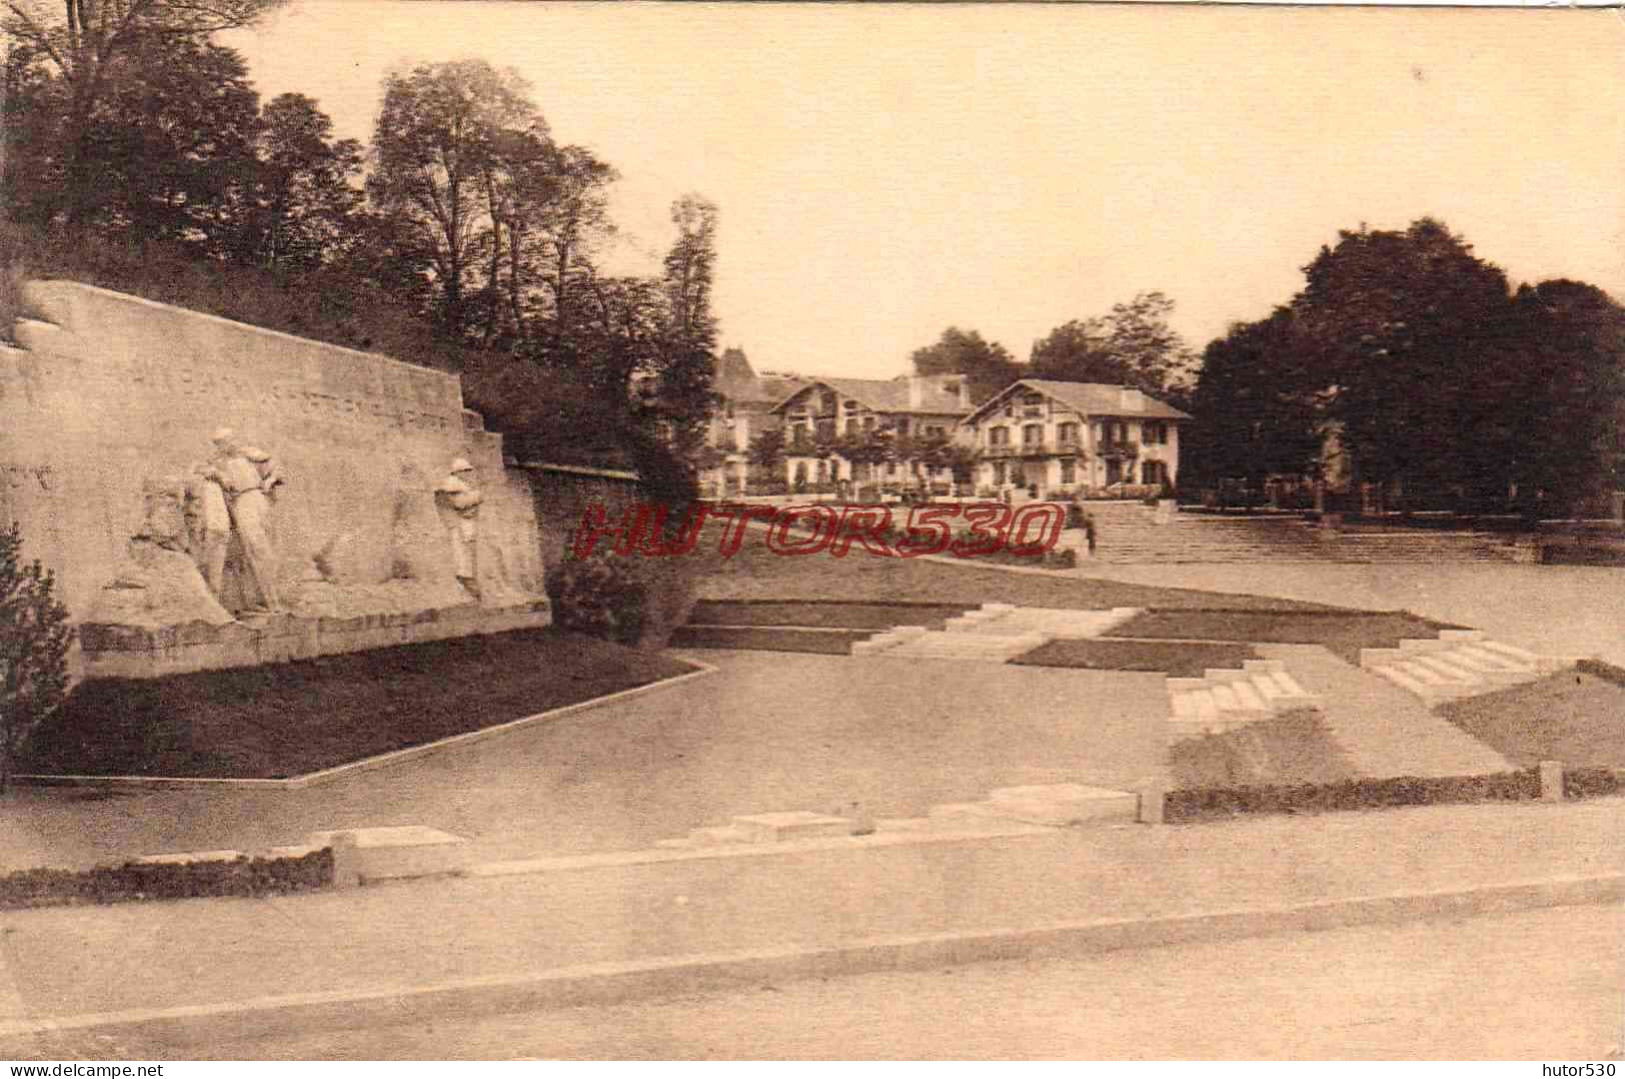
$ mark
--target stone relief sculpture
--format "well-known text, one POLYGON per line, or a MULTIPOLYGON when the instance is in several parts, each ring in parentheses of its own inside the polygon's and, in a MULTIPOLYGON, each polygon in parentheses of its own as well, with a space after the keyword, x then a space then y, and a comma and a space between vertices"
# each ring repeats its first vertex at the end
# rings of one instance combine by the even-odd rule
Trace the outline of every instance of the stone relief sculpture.
POLYGON ((211 437, 216 452, 209 462, 198 469, 194 491, 201 534, 201 560, 204 577, 216 597, 223 595, 225 562, 230 538, 235 533, 242 551, 245 569, 254 586, 253 608, 273 612, 281 607, 276 587, 274 551, 267 530, 271 502, 283 479, 269 455, 257 448, 242 446, 231 428, 221 428, 211 437))
POLYGON ((220 626, 234 621, 205 583, 191 554, 182 500, 187 497, 188 483, 177 475, 146 479, 143 485, 142 520, 128 544, 125 559, 113 581, 104 587, 87 621, 99 624, 151 626, 199 622, 220 626))
POLYGON ((460 583, 476 601, 482 598, 478 579, 477 522, 482 495, 478 488, 474 468, 466 459, 458 458, 452 462, 449 474, 435 490, 436 505, 445 524, 450 542, 454 573, 460 583))

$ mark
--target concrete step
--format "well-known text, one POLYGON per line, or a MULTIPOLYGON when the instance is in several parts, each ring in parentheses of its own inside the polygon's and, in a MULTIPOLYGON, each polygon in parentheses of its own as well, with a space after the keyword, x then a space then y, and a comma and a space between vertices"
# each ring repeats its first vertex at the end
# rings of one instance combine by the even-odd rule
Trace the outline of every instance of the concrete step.
POLYGON ((1416 656, 1411 662, 1437 673, 1448 680, 1467 685, 1480 684, 1486 680, 1476 672, 1451 662, 1448 654, 1427 654, 1416 656))
POLYGON ((1243 669, 1211 668, 1203 678, 1170 678, 1166 680, 1171 704, 1170 727, 1176 738, 1203 733, 1216 733, 1259 720, 1285 710, 1321 707, 1320 697, 1307 692, 1284 668, 1284 662, 1277 660, 1249 660, 1243 669))
POLYGON ((1049 639, 1048 635, 1038 633, 1004 634, 962 632, 952 633, 943 631, 918 635, 889 648, 885 654, 899 658, 933 658, 1005 662, 1039 647, 1049 639))
POLYGON ((855 822, 847 818, 802 811, 794 811, 738 816, 733 818, 731 827, 744 833, 748 842, 764 843, 792 839, 852 835, 857 826, 855 822))
POLYGON ((1372 668, 1372 672, 1380 676, 1428 703, 1436 703, 1454 698, 1454 694, 1439 686, 1418 680, 1393 663, 1372 668))
POLYGON ((1135 820, 1138 807, 1138 797, 1130 792, 1072 784, 1054 784, 994 789, 990 794, 989 801, 996 815, 1019 822, 1060 826, 1070 826, 1112 820, 1135 820))
POLYGON ((1405 639, 1397 649, 1361 649, 1361 665, 1427 702, 1433 704, 1524 682, 1569 665, 1566 660, 1538 655, 1527 650, 1489 639, 1479 630, 1443 630, 1436 639, 1405 639))

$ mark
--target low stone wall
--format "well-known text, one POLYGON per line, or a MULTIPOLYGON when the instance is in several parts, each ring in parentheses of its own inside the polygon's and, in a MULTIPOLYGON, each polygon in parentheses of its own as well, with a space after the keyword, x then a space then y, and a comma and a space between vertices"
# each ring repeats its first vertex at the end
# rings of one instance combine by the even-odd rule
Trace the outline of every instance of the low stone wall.
POLYGON ((521 467, 529 482, 541 531, 542 556, 547 565, 557 566, 589 506, 602 505, 608 520, 619 520, 625 511, 643 498, 641 483, 635 473, 538 462, 525 462, 521 467))
POLYGON ((479 415, 464 408, 459 377, 67 281, 26 284, 27 302, 41 317, 17 323, 18 348, 0 348, 0 522, 19 521, 28 553, 54 570, 93 670, 104 651, 115 666, 134 668, 143 653, 155 671, 231 665, 387 643, 413 625, 446 630, 509 623, 521 611, 526 625, 546 624, 541 531, 528 475, 504 466, 501 436, 485 431, 479 415), (263 450, 283 478, 268 511, 269 567, 282 610, 270 619, 231 620, 253 595, 240 533, 232 539, 224 583, 213 597, 192 569, 202 564, 195 515, 182 522, 183 491, 196 491, 218 428, 232 428, 241 444, 263 450), (474 467, 462 477, 482 494, 474 542, 478 600, 458 580, 451 528, 435 497, 459 457, 474 467))

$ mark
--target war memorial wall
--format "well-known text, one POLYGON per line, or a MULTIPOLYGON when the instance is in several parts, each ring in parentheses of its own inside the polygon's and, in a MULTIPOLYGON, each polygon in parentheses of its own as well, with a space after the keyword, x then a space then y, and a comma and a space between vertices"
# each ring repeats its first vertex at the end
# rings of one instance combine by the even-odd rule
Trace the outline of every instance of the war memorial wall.
POLYGON ((70 282, 41 280, 24 286, 32 316, 16 323, 17 347, 0 348, 0 522, 19 522, 28 552, 53 570, 79 633, 83 675, 143 676, 263 663, 548 623, 537 510, 526 474, 505 465, 501 442, 463 402, 458 376, 70 282))

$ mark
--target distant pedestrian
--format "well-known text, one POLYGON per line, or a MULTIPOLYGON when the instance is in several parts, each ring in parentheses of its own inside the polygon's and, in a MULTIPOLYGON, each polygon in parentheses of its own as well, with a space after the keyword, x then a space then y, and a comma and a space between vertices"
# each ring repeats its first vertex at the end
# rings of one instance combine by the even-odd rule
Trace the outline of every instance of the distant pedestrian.
POLYGON ((1085 500, 1081 491, 1074 495, 1073 506, 1077 516, 1078 526, 1084 530, 1088 551, 1091 558, 1095 554, 1097 542, 1097 526, 1094 518, 1087 508, 1085 500))

